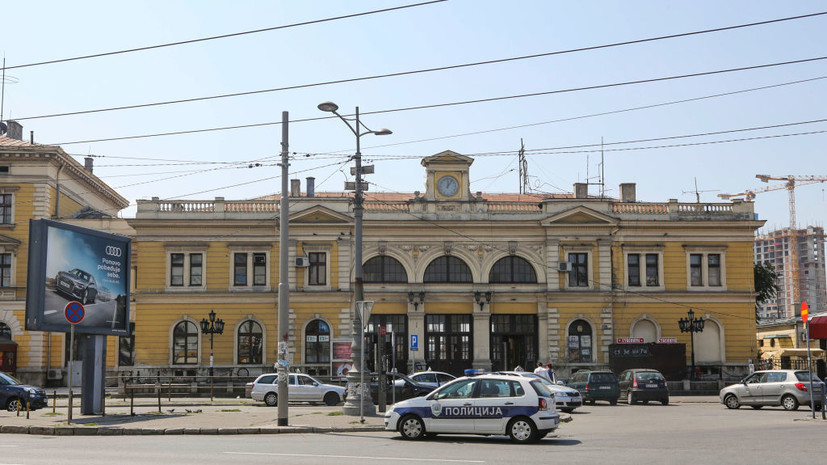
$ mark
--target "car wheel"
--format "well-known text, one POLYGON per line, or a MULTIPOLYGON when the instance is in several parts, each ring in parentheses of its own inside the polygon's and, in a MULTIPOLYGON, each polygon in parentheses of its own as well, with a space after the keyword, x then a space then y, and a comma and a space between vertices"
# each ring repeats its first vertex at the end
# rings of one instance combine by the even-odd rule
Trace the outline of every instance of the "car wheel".
POLYGON ((13 397, 8 400, 8 401, 6 405, 6 410, 10 412, 16 412, 18 408, 18 404, 19 402, 18 398, 13 397))
POLYGON ((737 397, 733 394, 728 394, 724 399, 724 403, 728 409, 737 409, 740 407, 740 403, 737 397))
POLYGON ((264 396, 264 401, 267 406, 277 406, 278 402, 278 397, 276 393, 272 392, 268 393, 264 396))
POLYGON ((589 404, 593 406, 594 404, 595 406, 595 400, 589 400, 589 402, 588 400, 589 404))
POLYGON ((633 392, 629 391, 627 394, 627 403, 630 405, 632 405, 636 403, 633 392))
POLYGON ((538 433, 536 427, 530 419, 525 417, 516 417, 509 422, 507 429, 508 436, 511 438, 512 442, 519 443, 529 443, 537 440, 538 433))
POLYGON ((85 305, 86 304, 88 304, 88 290, 84 290, 84 291, 81 297, 81 303, 85 305))
POLYGON ((334 406, 338 404, 340 400, 339 396, 336 393, 332 392, 328 392, 324 397, 324 401, 326 405, 330 406, 334 406))
POLYGON ((760 405, 752 405, 751 407, 754 409, 758 410, 762 408, 764 406, 760 405))
POLYGON ((573 412, 574 408, 562 408, 560 409, 562 412, 569 413, 573 412))
POLYGON ((784 396, 781 400, 781 404, 784 409, 790 411, 794 411, 798 409, 799 403, 797 399, 793 396, 788 394, 784 396))
POLYGON ((404 439, 413 440, 420 440, 426 437, 425 427, 423 421, 418 417, 414 415, 409 415, 402 418, 399 425, 399 432, 404 439))
POLYGON ((669 403, 669 399, 667 398, 661 400, 662 405, 667 406, 669 403))
POLYGON ((616 398, 614 399, 609 400, 610 405, 617 405, 618 399, 616 398))
POLYGON ((648 400, 644 400, 642 401, 644 405, 648 405, 649 401, 648 400))

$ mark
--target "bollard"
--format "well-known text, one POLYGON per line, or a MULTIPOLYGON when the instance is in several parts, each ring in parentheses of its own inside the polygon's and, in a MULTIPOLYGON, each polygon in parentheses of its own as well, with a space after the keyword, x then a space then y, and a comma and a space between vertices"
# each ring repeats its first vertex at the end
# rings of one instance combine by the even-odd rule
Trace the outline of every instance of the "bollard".
POLYGON ((30 402, 28 399, 26 402, 26 418, 27 420, 30 419, 30 402))
POLYGON ((55 414, 56 412, 56 400, 57 396, 56 391, 55 389, 53 392, 53 412, 51 413, 55 414))
POLYGON ((130 415, 133 416, 135 415, 134 410, 134 389, 130 389, 130 415))
POLYGON ((168 381, 168 402, 171 402, 172 381, 172 376, 169 376, 168 381))
POLYGON ((21 406, 21 401, 18 397, 17 404, 17 414, 18 418, 20 416, 21 406))
POLYGON ((161 391, 160 372, 157 377, 156 382, 157 382, 156 387, 157 394, 158 408, 158 412, 160 413, 162 412, 161 401, 161 391))

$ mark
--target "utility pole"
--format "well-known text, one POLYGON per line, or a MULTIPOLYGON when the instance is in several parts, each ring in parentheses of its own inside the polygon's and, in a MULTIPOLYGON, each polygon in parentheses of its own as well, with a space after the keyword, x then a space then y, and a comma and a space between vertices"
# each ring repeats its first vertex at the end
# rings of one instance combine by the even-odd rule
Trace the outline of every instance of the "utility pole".
POLYGON ((278 298, 278 348, 278 361, 277 366, 278 372, 277 401, 278 417, 277 426, 288 426, 288 389, 287 362, 289 331, 289 266, 289 239, 288 166, 288 111, 282 111, 282 120, 281 183, 281 195, 279 209, 279 275, 278 298))

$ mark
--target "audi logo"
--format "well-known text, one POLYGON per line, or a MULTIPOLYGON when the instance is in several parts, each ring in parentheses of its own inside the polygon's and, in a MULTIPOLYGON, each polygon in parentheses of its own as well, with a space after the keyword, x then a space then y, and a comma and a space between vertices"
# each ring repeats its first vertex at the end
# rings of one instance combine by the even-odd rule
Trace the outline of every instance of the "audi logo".
POLYGON ((117 257, 121 257, 122 255, 122 250, 120 247, 112 246, 106 246, 105 251, 106 254, 110 256, 117 257))

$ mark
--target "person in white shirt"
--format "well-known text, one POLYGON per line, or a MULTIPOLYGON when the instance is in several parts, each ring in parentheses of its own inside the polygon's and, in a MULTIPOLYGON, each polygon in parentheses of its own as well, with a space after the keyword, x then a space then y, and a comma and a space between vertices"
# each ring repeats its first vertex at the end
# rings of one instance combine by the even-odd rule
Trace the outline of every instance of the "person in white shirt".
POLYGON ((541 362, 538 362, 536 367, 534 371, 534 374, 538 375, 544 378, 549 379, 549 371, 545 368, 541 362))

